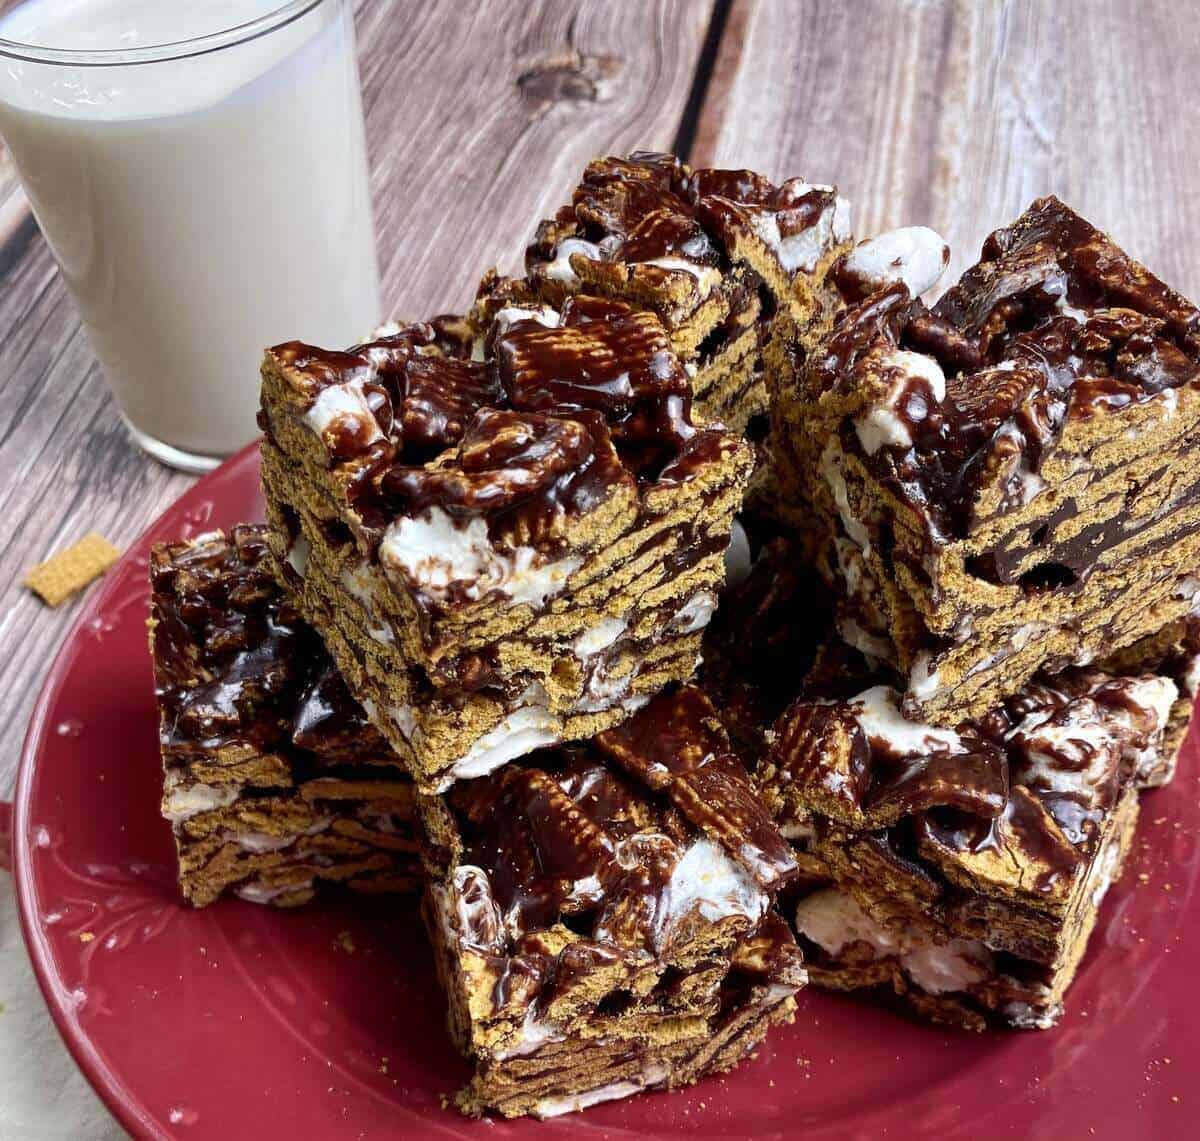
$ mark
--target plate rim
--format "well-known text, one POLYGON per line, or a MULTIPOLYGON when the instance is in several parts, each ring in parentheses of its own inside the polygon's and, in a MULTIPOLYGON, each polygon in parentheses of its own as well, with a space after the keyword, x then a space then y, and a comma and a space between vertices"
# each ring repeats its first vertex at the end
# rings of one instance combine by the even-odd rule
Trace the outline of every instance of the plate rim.
MULTIPOLYGON (((116 566, 82 603, 44 677, 23 739, 12 806, 11 835, 12 872, 22 935, 42 996, 58 1033, 70 1055, 117 1123, 134 1138, 169 1141, 176 1135, 109 1058, 64 1002, 64 986, 56 968, 58 957, 41 923, 31 814, 33 788, 37 772, 36 760, 52 730, 49 711, 63 689, 64 681, 88 645, 83 633, 127 583, 121 580, 145 555, 150 544, 163 538, 166 517, 173 517, 175 531, 193 521, 179 516, 215 497, 212 489, 230 479, 257 478, 258 443, 257 439, 200 479, 164 507, 148 526, 130 543, 116 566)), ((200 517, 196 533, 213 528, 200 517)), ((1185 923, 1182 912, 1176 923, 1185 923)), ((874 1116, 866 1125, 876 1124, 874 1116)))

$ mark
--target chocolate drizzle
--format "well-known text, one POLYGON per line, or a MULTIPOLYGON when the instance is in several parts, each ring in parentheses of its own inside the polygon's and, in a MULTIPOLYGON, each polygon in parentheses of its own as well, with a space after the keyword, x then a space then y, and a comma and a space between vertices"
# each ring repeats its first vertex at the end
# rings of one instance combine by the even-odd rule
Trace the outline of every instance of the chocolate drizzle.
POLYGON ((696 431, 691 425, 691 385, 657 318, 621 303, 586 297, 572 297, 564 304, 557 327, 547 327, 534 320, 518 320, 496 342, 496 368, 512 407, 525 411, 569 413, 586 410, 599 411, 610 426, 620 454, 630 468, 645 478, 677 456, 696 431))
MULTIPOLYGON (((291 738, 296 747, 332 760, 347 761, 368 754, 387 756, 388 748, 360 705, 353 699, 340 675, 328 659, 322 664, 314 663, 309 681, 298 697, 292 719, 291 738)), ((319 660, 322 654, 313 655, 319 660)))
POLYGON ((259 753, 282 752, 299 764, 318 767, 389 756, 389 751, 345 689, 318 638, 282 599, 270 571, 263 526, 240 526, 227 535, 219 531, 192 541, 157 545, 151 555, 153 646, 156 687, 161 713, 161 743, 167 757, 250 748, 259 753))
POLYGON ((628 159, 606 158, 590 163, 574 196, 574 215, 583 226, 584 234, 606 242, 605 253, 612 261, 645 262, 659 258, 676 257, 701 265, 716 265, 719 255, 710 238, 695 217, 694 203, 687 200, 687 169, 673 156, 642 152, 628 159))
MULTIPOLYGON (((770 894, 795 873, 795 862, 787 845, 756 800, 744 770, 731 754, 711 706, 696 690, 687 688, 660 696, 622 727, 600 735, 592 745, 547 750, 481 779, 455 786, 449 795, 464 832, 463 864, 484 869, 511 947, 560 923, 590 942, 641 953, 662 953, 696 918, 687 903, 689 888, 678 886, 675 877, 682 862, 703 837, 720 846, 736 874, 770 894)), ((750 886, 722 885, 720 869, 699 874, 714 877, 706 890, 750 892, 750 886)), ((731 899, 729 914, 745 914, 745 904, 731 899)), ((756 927, 760 914, 745 915, 748 928, 756 927)))
POLYGON ((341 354, 292 343, 271 351, 294 385, 308 394, 308 426, 319 433, 369 545, 378 544, 392 519, 440 510, 457 519, 486 518, 491 541, 501 548, 526 545, 548 553, 561 545, 570 518, 589 512, 619 492, 637 496, 639 487, 684 483, 724 460, 739 444, 721 429, 699 429, 692 424, 691 383, 657 318, 616 301, 580 296, 569 298, 551 322, 518 316, 497 324, 484 340, 495 354, 489 363, 462 356, 464 332, 447 317, 438 326, 417 325, 341 354))
POLYGON ((593 248, 585 259, 672 270, 686 265, 694 275, 706 268, 730 269, 744 235, 765 223, 783 241, 809 231, 816 233, 824 220, 832 217, 837 197, 834 188, 812 186, 797 178, 778 186, 749 170, 691 169, 673 156, 642 151, 626 159, 609 157, 590 162, 570 205, 542 224, 526 253, 526 268, 531 277, 539 278, 559 259, 563 241, 583 241, 593 248))
POLYGON ((379 493, 390 511, 415 517, 435 506, 453 515, 485 514, 491 516, 490 536, 498 545, 549 548, 561 537, 566 516, 583 514, 596 506, 620 486, 633 484, 613 446, 606 423, 597 413, 582 411, 572 417, 485 409, 476 414, 457 449, 438 464, 417 468, 394 465, 379 476, 379 493))
POLYGON ((1026 788, 1016 785, 998 816, 986 819, 946 810, 932 812, 916 820, 918 836, 935 852, 940 848, 950 855, 968 853, 974 857, 988 852, 1008 862, 1022 873, 1017 887, 1041 896, 1067 891, 1074 877, 1087 863, 1087 853, 1059 828, 1054 815, 1048 812, 1046 804, 1026 788))
POLYGON ((654 699, 640 715, 596 737, 595 748, 614 759, 654 791, 665 791, 673 804, 685 817, 740 858, 751 863, 752 874, 764 890, 775 891, 795 872, 794 858, 753 792, 740 762, 729 750, 728 741, 709 700, 691 687, 654 699))
POLYGON ((801 698, 779 719, 769 757, 772 785, 794 793, 824 816, 855 829, 883 829, 900 834, 913 827, 927 857, 946 867, 991 853, 999 866, 1017 870, 1020 888, 1041 895, 1067 892, 1074 876, 1088 866, 1108 814, 1113 811, 1124 789, 1143 778, 1142 767, 1161 745, 1165 730, 1158 693, 1165 682, 1157 675, 1112 675, 1080 668, 1031 685, 984 718, 962 723, 955 732, 933 729, 888 716, 875 688, 854 699, 801 698))
POLYGON ((1040 199, 1011 226, 990 236, 979 262, 929 311, 898 285, 876 293, 845 311, 814 367, 817 388, 848 388, 863 382, 879 360, 898 350, 924 353, 946 376, 944 400, 915 416, 901 396, 890 399, 890 411, 906 428, 907 440, 886 445, 865 459, 877 475, 928 518, 934 540, 970 533, 983 490, 998 485, 1002 507, 1020 506, 1040 488, 1038 473, 1068 421, 1119 411, 1200 378, 1200 312, 1120 251, 1110 240, 1054 198, 1040 199))
POLYGON ((917 756, 903 756, 884 745, 872 741, 871 782, 862 800, 868 812, 909 815, 937 806, 949 807, 984 818, 991 818, 1003 813, 1009 794, 1009 770, 1003 752, 990 742, 978 738, 964 740, 963 751, 936 750, 917 756))

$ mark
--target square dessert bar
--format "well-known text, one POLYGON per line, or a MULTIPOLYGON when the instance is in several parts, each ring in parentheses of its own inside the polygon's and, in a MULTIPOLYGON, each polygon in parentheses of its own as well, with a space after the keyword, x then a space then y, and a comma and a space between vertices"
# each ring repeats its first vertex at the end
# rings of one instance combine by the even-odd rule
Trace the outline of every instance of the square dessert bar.
POLYGON ((1057 1022, 1107 888, 1119 877, 1137 822, 1139 789, 1168 780, 1192 710, 1196 632, 1180 626, 1171 637, 1142 644, 1142 660, 1123 672, 1087 668, 1039 678, 983 716, 948 729, 906 719, 899 691, 874 676, 856 652, 835 648, 816 665, 806 693, 781 716, 757 775, 764 798, 797 850, 804 887, 794 905, 795 928, 815 985, 895 996, 925 1017, 980 1030, 989 1023, 1041 1029, 1057 1022))
POLYGON ((539 751, 489 776, 454 786, 446 796, 419 797, 429 873, 423 910, 449 1004, 451 1035, 475 1067, 475 1077, 457 1099, 464 1112, 549 1116, 653 1088, 675 1088, 731 1067, 759 1042, 770 1024, 791 1019, 805 975, 792 935, 770 906, 776 892, 796 871, 795 857, 757 799, 706 698, 688 687, 659 695, 633 718, 584 744, 539 751))
POLYGON ((420 863, 414 831, 414 793, 397 760, 350 697, 318 639, 282 597, 273 577, 263 527, 242 525, 228 534, 217 531, 186 541, 156 545, 152 550, 150 641, 160 713, 160 738, 165 773, 162 812, 172 826, 178 848, 180 888, 187 902, 204 907, 229 890, 246 899, 283 906, 308 902, 320 882, 337 882, 362 892, 412 891, 420 884, 420 863))
POLYGON ((1194 459, 1200 436, 1200 313, 1062 203, 1047 197, 986 241, 980 261, 928 311, 902 280, 880 285, 855 269, 856 249, 834 273, 853 300, 810 361, 777 423, 794 444, 775 453, 795 485, 808 482, 830 527, 826 555, 840 594, 842 634, 870 655, 897 665, 906 677, 905 713, 943 726, 983 715, 1041 670, 1088 663, 1164 628, 1196 608, 1200 586, 1200 483, 1194 459))
POLYGON ((753 465, 752 448, 737 435, 692 421, 690 381, 656 316, 619 302, 576 295, 549 319, 542 313, 499 311, 479 346, 460 322, 412 325, 347 352, 328 352, 294 343, 269 350, 263 368, 262 467, 272 542, 281 580, 327 645, 349 687, 424 789, 443 789, 458 778, 479 776, 538 747, 590 736, 621 721, 668 683, 690 677, 721 581, 732 521, 753 465))
POLYGON ((824 282, 828 268, 849 247, 849 207, 833 188, 791 179, 777 186, 754 172, 743 170, 692 169, 670 154, 638 153, 626 158, 599 158, 588 165, 569 205, 540 225, 526 255, 527 282, 536 295, 554 307, 576 292, 615 298, 657 313, 692 377, 698 407, 704 415, 740 432, 768 409, 765 361, 784 350, 792 335, 820 322, 836 295, 824 282))

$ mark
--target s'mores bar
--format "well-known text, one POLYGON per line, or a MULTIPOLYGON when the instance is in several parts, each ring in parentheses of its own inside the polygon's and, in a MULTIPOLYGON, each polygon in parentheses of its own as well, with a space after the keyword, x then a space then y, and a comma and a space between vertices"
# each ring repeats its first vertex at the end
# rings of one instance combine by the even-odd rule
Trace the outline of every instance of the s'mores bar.
POLYGON ((181 893, 193 906, 206 906, 227 891, 256 902, 288 907, 309 901, 320 883, 341 883, 360 892, 415 891, 421 879, 414 827, 414 794, 395 757, 348 694, 317 637, 280 595, 261 526, 240 526, 228 534, 217 530, 190 540, 156 545, 151 552, 150 642, 160 714, 160 739, 165 773, 162 811, 176 835, 181 893))
MULTIPOLYGON (((1046 197, 986 241, 981 258, 930 310, 916 298, 929 275, 882 274, 878 249, 858 247, 831 273, 848 303, 778 409, 772 446, 781 482, 827 521, 824 557, 837 586, 843 636, 903 673, 905 715, 945 727, 983 716, 1042 670, 1085 664, 1156 633, 1193 611, 1200 596, 1200 487, 1192 459, 1200 436, 1200 312, 1058 200, 1046 197)), ((916 250, 896 264, 916 265, 916 250)))
POLYGON ((273 548, 283 586, 324 640, 349 687, 420 785, 439 790, 462 778, 480 776, 538 747, 590 736, 625 719, 668 683, 690 678, 723 574, 723 555, 753 462, 752 448, 738 436, 693 419, 690 381, 658 317, 618 301, 578 295, 567 298, 554 315, 498 310, 479 347, 462 321, 411 325, 343 353, 291 343, 269 350, 262 370, 262 469, 273 548))
POLYGON ((835 648, 818 662, 803 694, 780 717, 756 776, 766 802, 796 848, 805 887, 790 908, 813 983, 836 990, 862 990, 901 1001, 926 1018, 979 1030, 990 1024, 1042 1029, 1056 1024, 1107 889, 1119 876, 1137 824, 1139 790, 1168 780, 1191 714, 1197 660, 1195 631, 1179 627, 1171 637, 1140 644, 1141 659, 1041 676, 983 716, 950 729, 912 721, 902 710, 902 694, 846 647, 835 648))
POLYGON ((778 186, 750 170, 692 169, 670 154, 638 153, 625 158, 599 158, 588 165, 569 205, 540 225, 526 255, 527 285, 538 298, 554 307, 578 292, 614 298, 656 313, 691 377, 699 411, 740 433, 767 412, 769 360, 779 366, 798 332, 818 325, 839 297, 825 282, 828 269, 849 247, 849 207, 833 188, 791 179, 778 186))
POLYGON ((797 870, 794 855, 757 799, 709 704, 697 690, 687 687, 661 694, 630 720, 584 744, 539 751, 484 778, 455 785, 445 796, 419 798, 429 872, 424 909, 457 1045, 475 1065, 475 1077, 457 1099, 465 1113, 550 1116, 649 1089, 675 1088, 731 1067, 759 1042, 770 1024, 790 1020, 805 975, 794 939, 770 906, 775 893, 797 870))

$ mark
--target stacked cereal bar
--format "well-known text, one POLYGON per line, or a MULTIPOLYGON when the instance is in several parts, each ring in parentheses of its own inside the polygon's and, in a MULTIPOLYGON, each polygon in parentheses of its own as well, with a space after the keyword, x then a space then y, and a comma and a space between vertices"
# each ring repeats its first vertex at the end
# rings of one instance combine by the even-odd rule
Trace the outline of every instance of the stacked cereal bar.
POLYGON ((901 282, 842 280, 852 300, 778 412, 778 459, 792 485, 807 485, 830 537, 825 552, 839 586, 842 633, 870 655, 889 659, 905 676, 905 711, 946 726, 985 713, 1044 667, 1060 668, 1124 648, 1190 612, 1197 603, 1200 554, 1200 489, 1191 457, 1200 436, 1200 311, 1151 275, 1102 234, 1055 199, 1043 199, 986 242, 981 260, 930 310, 901 282))
POLYGON ((270 570, 263 527, 243 526, 152 549, 150 641, 160 713, 160 735, 165 774, 163 812, 176 834, 182 895, 195 906, 207 905, 227 889, 246 899, 283 906, 308 902, 320 882, 341 883, 362 892, 413 891, 420 883, 412 784, 346 690, 319 641, 282 597, 270 570))
POLYGON ((675 1088, 731 1067, 758 1043, 771 1024, 792 1018, 794 992, 806 981, 799 954, 787 926, 769 911, 772 897, 797 869, 794 855, 757 799, 706 698, 687 687, 658 696, 632 719, 585 744, 544 751, 421 803, 432 875, 424 902, 456 1040, 477 1068, 473 1082, 458 1098, 465 1111, 550 1116, 650 1088, 675 1088))
POLYGON ((765 409, 763 378, 771 353, 788 353, 834 312, 825 275, 847 245, 844 205, 830 188, 770 183, 748 172, 692 171, 665 155, 592 163, 569 208, 540 229, 521 280, 488 273, 467 316, 383 328, 370 342, 339 353, 291 342, 269 351, 263 369, 263 470, 272 550, 280 585, 324 640, 346 683, 416 781, 427 871, 426 920, 450 1003, 451 1031, 477 1073, 458 1101, 465 1111, 549 1115, 651 1087, 674 1088, 735 1064, 775 1021, 789 1018, 804 975, 793 937, 770 909, 774 895, 795 870, 795 857, 762 808, 704 697, 687 686, 725 574, 725 554, 757 455, 741 431, 765 409))
POLYGON ((569 205, 540 225, 526 255, 526 286, 543 302, 554 307, 576 292, 615 298, 657 314, 692 379, 697 405, 704 414, 741 432, 768 411, 768 373, 801 333, 822 326, 839 298, 826 282, 828 269, 849 247, 849 207, 834 189, 793 178, 778 186, 748 170, 691 169, 671 155, 641 153, 627 159, 601 158, 588 165, 569 205))
POLYGON ((154 549, 152 633, 166 775, 163 809, 176 831, 184 896, 204 905, 226 890, 276 904, 304 903, 322 880, 371 891, 423 887, 423 916, 448 1002, 450 1031, 474 1073, 456 1100, 465 1113, 550 1116, 650 1089, 673 1089, 733 1066, 792 1012, 805 980, 902 1002, 926 1017, 972 1028, 1052 1026, 1134 834, 1141 791, 1170 780, 1200 675, 1200 508, 1188 460, 1200 430, 1200 313, 1057 200, 1045 199, 987 241, 981 259, 932 307, 921 301, 949 264, 945 242, 919 225, 852 244, 845 203, 832 187, 687 166, 668 154, 593 161, 563 209, 538 227, 519 278, 486 273, 466 314, 388 327, 344 352, 289 341, 266 352, 260 417, 267 522, 154 549))
POLYGON ((263 370, 263 480, 284 584, 326 643, 347 682, 420 785, 443 789, 456 780, 482 775, 535 748, 591 735, 624 719, 667 683, 689 678, 723 575, 723 554, 752 464, 752 451, 738 436, 693 421, 689 380, 656 317, 613 301, 573 296, 552 323, 500 313, 488 335, 489 361, 470 360, 429 325, 415 325, 344 354, 291 344, 271 350, 263 370))
POLYGON ((950 730, 907 720, 900 710, 900 693, 857 663, 827 663, 779 721, 758 776, 764 797, 801 855, 807 873, 829 881, 799 899, 794 920, 815 982, 838 989, 883 988, 932 1018, 978 1028, 988 1019, 1019 1027, 1047 1027, 1057 1021, 1104 895, 1121 870, 1138 818, 1138 790, 1169 778, 1194 696, 1175 681, 1196 659, 1192 652, 1174 662, 1150 648, 1140 664, 1120 673, 1097 668, 1073 669, 1029 684, 984 716, 950 730), (828 696, 847 685, 864 687, 850 696, 828 696))
POLYGON ((859 244, 829 271, 843 306, 791 377, 781 377, 769 448, 782 505, 745 583, 734 588, 712 637, 708 677, 733 730, 760 759, 756 776, 764 798, 797 849, 807 884, 795 907, 796 930, 819 985, 897 993, 926 1016, 977 1027, 989 1021, 1040 1028, 1056 1022, 1106 889, 1120 872, 1137 820, 1138 790, 1168 781, 1191 714, 1200 642, 1196 611, 1200 512, 1190 457, 1200 430, 1200 313, 1058 200, 1044 199, 987 241, 980 261, 930 309, 920 299, 947 259, 930 231, 902 231, 859 244), (753 679, 755 646, 790 646, 806 677, 790 705, 777 676, 753 679), (793 569, 805 553, 824 584, 793 569), (815 611, 834 616, 823 635, 806 616, 815 611))
POLYGON ((792 180, 778 187, 748 171, 691 170, 671 156, 646 154, 592 162, 568 207, 538 229, 522 279, 485 278, 469 316, 391 329, 374 341, 340 354, 292 343, 269 352, 263 374, 264 479, 277 554, 300 607, 324 637, 351 687, 422 786, 444 788, 457 779, 481 775, 537 746, 589 736, 624 718, 667 682, 687 680, 719 583, 732 514, 740 506, 754 457, 740 432, 766 408, 764 378, 770 358, 788 359, 800 333, 822 327, 839 296, 826 281, 829 267, 848 247, 847 208, 833 189, 792 180))

